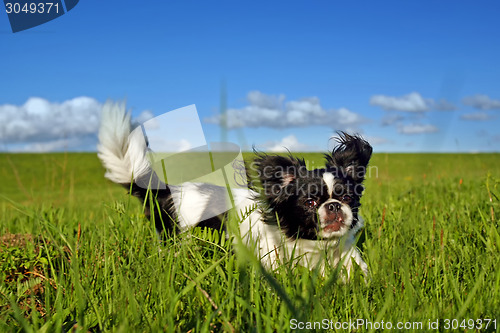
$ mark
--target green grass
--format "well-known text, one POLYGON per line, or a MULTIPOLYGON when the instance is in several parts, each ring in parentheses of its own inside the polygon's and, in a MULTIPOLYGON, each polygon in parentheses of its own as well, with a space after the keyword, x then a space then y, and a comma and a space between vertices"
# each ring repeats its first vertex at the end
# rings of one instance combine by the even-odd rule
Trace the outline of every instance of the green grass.
MULTIPOLYGON (((335 322, 347 322, 362 319, 373 323, 422 322, 422 331, 445 331, 446 319, 457 319, 459 326, 463 319, 496 319, 496 327, 500 326, 500 237, 499 232, 500 154, 376 154, 372 160, 361 210, 366 226, 359 243, 371 271, 371 278, 366 284, 358 271, 351 283, 344 285, 336 280, 336 270, 328 270, 325 277, 299 267, 293 270, 286 264, 274 272, 264 272, 256 260, 242 249, 237 249, 223 237, 198 230, 169 240, 160 246, 151 223, 142 216, 140 204, 120 187, 106 181, 96 154, 6 154, 0 155, 0 217, 0 331, 82 331, 251 332, 274 332, 289 331, 292 318, 302 322, 317 322, 326 319, 335 322), (429 330, 428 321, 439 323, 439 330, 429 330)), ((321 166, 321 154, 304 154, 310 165, 321 166)), ((487 330, 483 328, 468 331, 495 331, 492 322, 487 330)), ((359 332, 371 331, 360 327, 359 332)))

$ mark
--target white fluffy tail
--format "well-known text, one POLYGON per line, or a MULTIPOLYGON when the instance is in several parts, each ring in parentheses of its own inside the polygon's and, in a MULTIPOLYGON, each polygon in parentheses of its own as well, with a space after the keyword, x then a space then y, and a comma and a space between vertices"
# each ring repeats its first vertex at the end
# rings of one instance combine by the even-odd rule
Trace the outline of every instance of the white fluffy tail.
POLYGON ((146 155, 147 151, 147 145, 142 132, 141 128, 132 129, 130 112, 126 111, 125 103, 120 103, 106 102, 102 110, 100 127, 98 136, 99 142, 97 148, 98 152, 98 156, 106 170, 105 177, 116 183, 123 184, 130 184, 140 177, 148 174, 151 169, 150 163, 146 155))

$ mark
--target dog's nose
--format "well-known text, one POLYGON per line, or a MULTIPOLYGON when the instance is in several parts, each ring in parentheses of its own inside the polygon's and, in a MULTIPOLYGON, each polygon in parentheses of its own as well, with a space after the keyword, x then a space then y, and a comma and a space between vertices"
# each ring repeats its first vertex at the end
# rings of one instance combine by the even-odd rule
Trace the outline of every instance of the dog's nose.
POLYGON ((330 203, 328 206, 328 210, 329 210, 333 212, 338 212, 341 208, 341 204, 337 202, 333 202, 335 203, 330 203))

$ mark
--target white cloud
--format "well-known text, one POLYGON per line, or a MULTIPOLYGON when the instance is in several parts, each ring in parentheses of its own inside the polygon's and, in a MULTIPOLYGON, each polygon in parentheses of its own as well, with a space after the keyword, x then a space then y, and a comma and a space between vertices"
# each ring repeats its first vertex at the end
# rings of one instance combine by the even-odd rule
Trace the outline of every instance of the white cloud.
POLYGON ((348 108, 341 108, 336 111, 333 112, 337 119, 340 125, 347 126, 357 125, 358 124, 364 122, 364 118, 360 115, 347 109, 348 108))
MULTIPOLYGON (((39 152, 75 150, 80 151, 94 151, 97 143, 97 132, 99 127, 102 104, 93 98, 83 96, 60 102, 52 102, 40 97, 31 97, 22 105, 5 104, 0 106, 0 150, 13 151, 39 152)), ((143 120, 153 116, 150 111, 143 111, 136 120, 143 120)))
POLYGON ((149 110, 144 110, 136 117, 134 121, 139 124, 141 124, 153 118, 154 116, 154 114, 149 110))
POLYGON ((370 98, 370 104, 377 106, 389 111, 393 110, 397 111, 416 112, 423 112, 429 110, 429 100, 424 99, 420 94, 416 92, 411 93, 400 97, 396 97, 381 95, 375 95, 370 98))
POLYGON ((160 147, 161 151, 153 149, 153 151, 160 153, 169 152, 180 152, 189 150, 194 148, 191 142, 184 138, 177 140, 169 140, 165 138, 157 137, 151 137, 153 138, 148 137, 150 147, 160 147))
MULTIPOLYGON (((239 109, 228 109, 226 115, 226 120, 227 128, 232 129, 246 127, 255 128, 259 127, 282 128, 316 126, 327 126, 338 130, 342 130, 348 127, 355 128, 360 124, 368 120, 356 113, 345 108, 327 110, 321 106, 319 98, 315 97, 311 97, 285 102, 285 95, 273 96, 267 95, 257 91, 253 91, 248 94, 247 98, 249 105, 239 109)), ((204 119, 205 123, 220 124, 221 120, 220 114, 204 119)))
POLYGON ((68 147, 72 144, 74 144, 74 142, 70 142, 69 140, 65 139, 57 139, 59 140, 55 140, 44 142, 39 142, 29 143, 22 146, 22 150, 28 152, 46 152, 63 150, 68 147))
POLYGON ((398 114, 392 114, 388 115, 385 115, 381 120, 381 125, 384 126, 388 126, 392 125, 396 123, 399 123, 405 119, 404 117, 398 114))
POLYGON ((485 112, 472 112, 474 113, 469 113, 463 114, 459 117, 463 120, 476 121, 485 121, 490 120, 495 118, 496 117, 492 116, 485 112))
POLYGON ((417 112, 423 112, 428 111, 431 109, 442 111, 450 111, 456 109, 455 105, 445 99, 440 99, 436 101, 430 98, 423 98, 419 92, 413 92, 403 96, 397 97, 382 95, 375 95, 370 98, 370 105, 378 106, 385 110, 390 111, 417 112))
POLYGON ((99 117, 101 109, 101 104, 95 99, 88 97, 79 97, 59 103, 53 103, 38 97, 31 97, 22 106, 10 105, 11 104, 0 105, 0 140, 4 143, 35 142, 41 142, 58 140, 68 138, 81 137, 96 133, 99 125, 99 117))
POLYGON ((378 145, 385 144, 393 142, 392 141, 386 138, 382 137, 370 136, 368 136, 363 139, 367 140, 370 144, 374 145, 378 145))
POLYGON ((299 142, 295 135, 291 135, 284 137, 281 141, 277 142, 276 141, 268 142, 262 145, 264 150, 274 152, 282 152, 293 151, 295 152, 310 151, 314 149, 307 144, 303 144, 299 142))
POLYGON ((500 100, 495 100, 490 98, 489 96, 481 94, 477 94, 472 96, 468 96, 462 99, 462 102, 464 105, 471 106, 474 108, 484 110, 500 109, 500 100))
POLYGON ((12 144, 8 145, 7 151, 16 152, 35 152, 40 153, 60 151, 95 151, 96 143, 96 136, 89 136, 82 138, 78 138, 58 139, 46 141, 36 142, 23 143, 19 144, 12 144))
POLYGON ((269 95, 264 94, 259 91, 252 91, 247 94, 247 99, 251 105, 254 105, 262 108, 271 109, 280 109, 285 99, 285 95, 281 94, 277 96, 269 95))
POLYGON ((452 111, 456 110, 456 106, 452 103, 448 101, 445 99, 438 99, 440 100, 436 101, 429 100, 429 104, 430 103, 432 108, 441 111, 452 111))
POLYGON ((412 124, 408 125, 405 125, 399 126, 398 131, 399 133, 404 134, 415 134, 432 133, 437 132, 440 130, 438 128, 430 124, 412 124))

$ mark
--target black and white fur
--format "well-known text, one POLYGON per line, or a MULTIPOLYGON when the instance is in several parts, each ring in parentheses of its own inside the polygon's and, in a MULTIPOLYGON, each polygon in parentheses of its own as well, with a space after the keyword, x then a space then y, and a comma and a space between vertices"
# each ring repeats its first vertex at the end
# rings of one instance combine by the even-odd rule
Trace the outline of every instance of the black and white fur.
MULTIPOLYGON (((358 212, 367 166, 372 153, 372 147, 358 136, 340 133, 337 146, 331 153, 325 154, 326 168, 307 171, 304 161, 296 158, 256 153, 256 159, 246 167, 252 179, 257 179, 257 184, 251 181, 248 188, 232 190, 234 207, 240 219, 239 232, 244 242, 254 249, 264 266, 273 269, 283 262, 292 260, 311 269, 319 265, 323 271, 325 259, 333 265, 343 264, 349 279, 354 262, 367 274, 367 266, 355 246, 355 234, 364 226, 358 212)), ((99 133, 98 155, 107 171, 104 177, 131 190, 132 194, 145 202, 147 217, 155 221, 156 230, 165 236, 173 232, 183 232, 194 227, 224 228, 224 216, 205 214, 207 210, 220 208, 228 204, 224 201, 226 188, 200 183, 186 183, 174 186, 164 184, 155 176, 147 156, 148 148, 141 131, 132 131, 130 115, 123 104, 115 104, 107 102, 103 108, 101 125, 99 133), (213 216, 205 220, 202 216, 213 216)))

